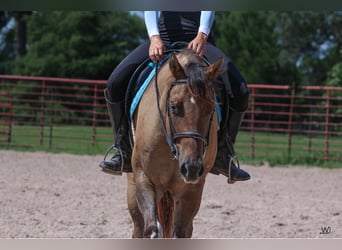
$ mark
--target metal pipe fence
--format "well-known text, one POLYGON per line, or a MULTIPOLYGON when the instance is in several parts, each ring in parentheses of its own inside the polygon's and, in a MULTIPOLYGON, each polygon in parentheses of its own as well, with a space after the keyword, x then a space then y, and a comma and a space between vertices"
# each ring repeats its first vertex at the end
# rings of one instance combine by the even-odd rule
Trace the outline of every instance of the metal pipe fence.
POLYGON ((251 159, 260 158, 258 159, 277 157, 288 162, 301 162, 306 161, 318 163, 333 161, 338 162, 342 160, 342 94, 342 87, 314 86, 286 86, 258 84, 248 84, 251 92, 250 99, 250 105, 242 125, 242 130, 249 132, 238 138, 242 145, 239 152, 248 155, 251 159))
POLYGON ((106 81, 100 80, 93 80, 71 79, 39 77, 15 76, 2 75, 0 78, 0 91, 1 99, 6 103, 6 98, 10 97, 12 101, 12 109, 6 111, 4 108, 0 109, 0 121, 11 125, 12 134, 10 142, 0 139, 0 146, 8 148, 37 148, 60 151, 65 150, 71 150, 75 152, 87 148, 89 152, 95 148, 101 147, 101 144, 111 144, 113 139, 110 134, 109 123, 103 93, 106 81), (12 115, 7 115, 9 111, 12 115), (6 119, 11 116, 11 120, 6 119), (1 94, 7 92, 7 95, 1 94))
MULTIPOLYGON (((91 80, 0 75, 0 149, 16 149, 23 148, 53 151, 59 152, 64 151, 77 153, 102 154, 108 146, 112 144, 113 139, 103 94, 106 84, 105 80, 91 80)), ((240 159, 250 161, 263 161, 263 159, 274 159, 280 163, 284 161, 293 163, 306 161, 320 164, 333 161, 338 162, 342 160, 342 87, 281 85, 265 84, 249 84, 250 93, 249 106, 244 118, 237 140, 236 147, 240 159)))

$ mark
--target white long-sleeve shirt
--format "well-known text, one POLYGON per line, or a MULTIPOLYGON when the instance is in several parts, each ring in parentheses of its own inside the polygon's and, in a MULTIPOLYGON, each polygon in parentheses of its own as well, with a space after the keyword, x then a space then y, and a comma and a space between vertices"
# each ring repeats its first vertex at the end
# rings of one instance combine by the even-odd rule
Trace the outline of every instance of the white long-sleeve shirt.
MULTIPOLYGON (((158 11, 145 11, 144 14, 145 24, 149 37, 151 37, 155 35, 159 35, 159 31, 158 22, 160 12, 158 11)), ((198 27, 198 32, 202 32, 208 36, 211 30, 214 19, 215 13, 214 11, 201 11, 199 29, 198 27)))

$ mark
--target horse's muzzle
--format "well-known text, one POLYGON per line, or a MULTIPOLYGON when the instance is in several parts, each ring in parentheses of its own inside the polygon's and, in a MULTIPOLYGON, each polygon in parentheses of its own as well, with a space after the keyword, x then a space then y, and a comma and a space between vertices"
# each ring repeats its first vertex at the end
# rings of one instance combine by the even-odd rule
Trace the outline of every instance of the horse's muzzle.
POLYGON ((204 174, 204 166, 202 160, 195 160, 197 161, 192 160, 188 160, 183 162, 180 164, 180 170, 183 177, 186 183, 187 182, 192 183, 196 183, 200 177, 204 174))

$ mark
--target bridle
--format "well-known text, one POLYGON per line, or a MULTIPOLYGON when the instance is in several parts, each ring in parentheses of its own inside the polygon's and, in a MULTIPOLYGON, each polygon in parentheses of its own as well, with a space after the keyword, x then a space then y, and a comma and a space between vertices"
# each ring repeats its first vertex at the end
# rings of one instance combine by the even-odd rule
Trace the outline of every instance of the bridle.
POLYGON ((169 121, 169 129, 170 133, 169 134, 166 126, 166 122, 160 107, 160 94, 158 86, 157 78, 158 66, 158 61, 155 64, 155 82, 156 98, 158 110, 162 126, 167 143, 173 155, 173 160, 177 160, 179 155, 179 151, 175 141, 180 138, 192 138, 196 140, 199 140, 203 142, 203 155, 204 155, 208 146, 210 130, 211 128, 213 117, 215 109, 212 110, 210 117, 208 129, 207 134, 203 135, 193 131, 177 132, 175 131, 171 116, 170 103, 169 101, 172 88, 178 85, 187 84, 189 79, 184 79, 176 80, 172 81, 168 89, 166 103, 166 108, 167 114, 169 121))

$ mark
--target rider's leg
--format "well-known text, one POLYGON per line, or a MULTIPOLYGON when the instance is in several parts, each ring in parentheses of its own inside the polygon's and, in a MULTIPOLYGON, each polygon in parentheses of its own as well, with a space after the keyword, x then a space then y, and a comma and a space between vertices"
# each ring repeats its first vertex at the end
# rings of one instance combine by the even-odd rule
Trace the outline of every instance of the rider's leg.
POLYGON ((210 172, 216 174, 222 174, 228 177, 228 182, 233 183, 236 181, 242 181, 250 179, 250 176, 247 172, 240 168, 234 151, 234 145, 239 128, 245 112, 240 112, 230 109, 228 119, 227 126, 223 128, 222 127, 218 133, 218 150, 215 162, 213 167, 210 172))
POLYGON ((225 110, 229 105, 228 115, 228 119, 225 118, 218 133, 218 150, 216 159, 213 167, 210 172, 216 174, 222 174, 228 177, 228 183, 233 183, 236 181, 242 181, 250 179, 250 176, 247 172, 240 168, 234 151, 234 145, 236 138, 239 129, 246 109, 248 105, 248 97, 249 95, 247 85, 240 73, 235 66, 223 52, 211 44, 207 44, 207 49, 208 53, 206 56, 210 62, 215 61, 219 56, 223 56, 225 60, 225 70, 221 77, 222 80, 225 87, 225 92, 230 100, 225 102, 225 110))
MULTIPOLYGON (((242 120, 244 116, 244 111, 246 110, 248 102, 248 91, 244 93, 244 97, 243 99, 240 94, 238 101, 245 100, 246 104, 241 105, 239 102, 240 111, 236 109, 232 106, 233 102, 225 107, 229 106, 228 117, 227 122, 224 121, 218 133, 218 150, 215 162, 213 168, 211 169, 211 173, 218 174, 222 174, 228 177, 228 183, 233 183, 236 181, 242 181, 250 179, 250 175, 239 166, 237 158, 234 151, 234 146, 236 139, 242 120)), ((222 80, 226 84, 227 79, 223 75, 222 80)), ((230 100, 232 99, 237 100, 237 99, 231 96, 230 100)), ((234 93, 233 88, 232 91, 234 93)), ((232 79, 232 77, 229 78, 232 79)))
POLYGON ((107 152, 104 160, 100 162, 100 166, 104 172, 118 175, 124 172, 132 172, 130 161, 131 155, 131 149, 128 132, 129 132, 129 126, 125 111, 125 96, 129 79, 135 70, 148 56, 149 41, 146 41, 135 49, 115 68, 108 80, 107 84, 107 88, 105 91, 105 96, 107 104, 107 107, 115 139, 114 143, 107 152), (109 151, 114 148, 118 150, 113 157, 107 160, 106 157, 109 151))
POLYGON ((132 172, 130 161, 131 151, 131 147, 128 134, 129 125, 125 113, 125 101, 117 102, 111 102, 108 98, 108 91, 106 88, 105 94, 108 112, 109 115, 115 141, 111 149, 116 149, 117 153, 113 155, 109 160, 105 159, 100 162, 100 166, 104 172, 113 174, 120 175, 124 172, 132 172))

